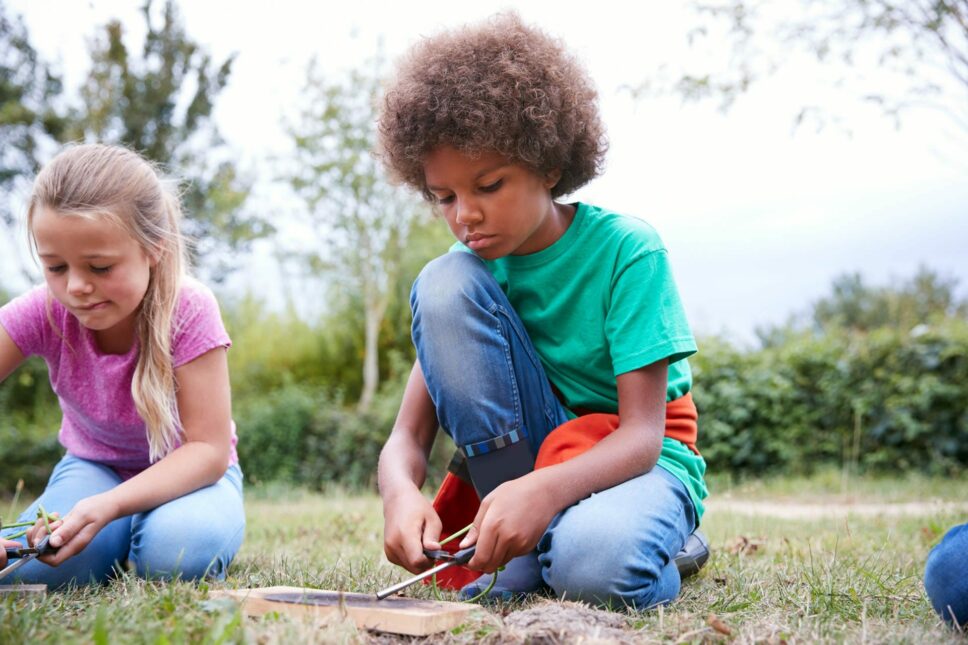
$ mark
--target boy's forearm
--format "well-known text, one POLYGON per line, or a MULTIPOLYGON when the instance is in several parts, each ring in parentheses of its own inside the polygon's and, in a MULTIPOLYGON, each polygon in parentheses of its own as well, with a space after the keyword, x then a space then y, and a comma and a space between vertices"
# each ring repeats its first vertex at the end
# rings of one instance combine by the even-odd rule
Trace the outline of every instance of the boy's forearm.
POLYGON ((547 492, 549 501, 558 512, 595 493, 617 485, 650 471, 656 464, 661 453, 662 435, 655 439, 655 434, 636 424, 628 424, 620 427, 585 453, 560 464, 535 471, 531 475, 539 478, 541 488, 547 492))
POLYGON ((427 465, 427 457, 424 451, 412 441, 406 441, 402 433, 394 430, 381 452, 378 467, 378 485, 381 496, 385 504, 395 496, 411 489, 419 491, 426 479, 427 465))

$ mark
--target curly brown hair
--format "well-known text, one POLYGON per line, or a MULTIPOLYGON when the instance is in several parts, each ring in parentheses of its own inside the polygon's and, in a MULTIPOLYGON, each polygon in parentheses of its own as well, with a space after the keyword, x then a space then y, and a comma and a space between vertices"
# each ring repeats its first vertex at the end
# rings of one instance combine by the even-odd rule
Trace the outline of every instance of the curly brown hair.
POLYGON ((558 169, 562 176, 550 193, 556 198, 575 191, 600 173, 608 143, 598 110, 597 93, 586 71, 561 43, 536 28, 525 25, 515 12, 497 14, 484 22, 430 37, 412 47, 399 63, 395 77, 388 85, 378 123, 380 154, 392 177, 421 191, 428 199, 434 200, 425 185, 423 165, 427 153, 444 144, 471 155, 492 150, 545 176, 558 169))

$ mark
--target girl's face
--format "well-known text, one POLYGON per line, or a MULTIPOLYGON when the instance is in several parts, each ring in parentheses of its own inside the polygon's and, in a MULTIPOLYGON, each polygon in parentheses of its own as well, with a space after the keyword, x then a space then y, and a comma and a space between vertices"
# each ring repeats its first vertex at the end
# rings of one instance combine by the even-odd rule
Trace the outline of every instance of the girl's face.
POLYGON ((107 219, 63 215, 53 210, 40 206, 35 209, 32 220, 32 232, 45 273, 46 282, 53 296, 73 314, 83 326, 93 331, 102 349, 111 352, 122 352, 130 348, 134 335, 134 324, 138 308, 146 293, 153 264, 135 239, 119 226, 107 219))
POLYGON ((554 203, 550 193, 558 177, 541 177, 528 168, 510 161, 496 152, 487 152, 473 158, 447 145, 433 149, 424 162, 424 171, 426 184, 455 237, 484 259, 494 259, 508 255, 522 255, 534 253, 548 247, 562 235, 570 223, 574 211, 571 207, 554 203))

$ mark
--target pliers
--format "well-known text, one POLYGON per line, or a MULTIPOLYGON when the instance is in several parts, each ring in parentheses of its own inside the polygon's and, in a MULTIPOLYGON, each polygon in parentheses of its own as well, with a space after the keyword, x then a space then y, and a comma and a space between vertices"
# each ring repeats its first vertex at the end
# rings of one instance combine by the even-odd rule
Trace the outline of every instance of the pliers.
POLYGON ((380 591, 376 595, 377 599, 381 600, 404 589, 409 586, 434 575, 453 566, 466 564, 473 556, 476 550, 476 545, 453 553, 443 550, 424 550, 424 555, 430 559, 441 563, 409 579, 380 591))
POLYGON ((5 552, 8 560, 16 559, 17 561, 0 570, 0 579, 4 578, 28 562, 47 553, 57 550, 49 545, 50 535, 48 533, 35 547, 5 547, 5 552))

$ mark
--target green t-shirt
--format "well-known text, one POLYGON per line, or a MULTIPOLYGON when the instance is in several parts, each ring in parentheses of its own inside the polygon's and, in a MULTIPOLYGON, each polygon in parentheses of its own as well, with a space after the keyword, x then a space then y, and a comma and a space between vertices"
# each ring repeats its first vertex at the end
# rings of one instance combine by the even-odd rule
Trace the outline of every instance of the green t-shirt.
MULTIPOLYGON (((549 247, 533 254, 485 261, 524 324, 551 382, 559 391, 567 408, 616 414, 618 410, 617 376, 664 359, 669 359, 667 401, 678 398, 691 390, 691 373, 686 358, 697 350, 673 279, 666 250, 655 230, 642 220, 580 203, 573 221, 562 237, 549 247)), ((665 438, 658 463, 684 483, 701 517, 707 491, 704 481, 705 461, 677 440, 665 438)), ((470 251, 457 242, 453 248, 470 251)))

